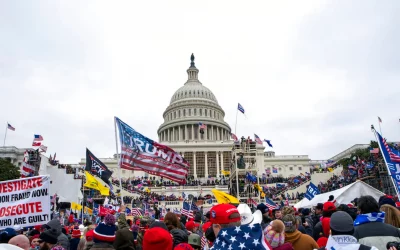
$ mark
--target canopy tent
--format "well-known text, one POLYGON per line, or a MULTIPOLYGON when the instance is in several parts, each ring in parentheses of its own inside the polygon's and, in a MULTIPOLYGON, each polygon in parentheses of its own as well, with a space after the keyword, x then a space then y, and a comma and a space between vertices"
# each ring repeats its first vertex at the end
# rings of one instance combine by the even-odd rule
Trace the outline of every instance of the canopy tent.
POLYGON ((319 203, 324 203, 328 201, 330 195, 333 195, 335 199, 337 204, 348 204, 356 198, 366 195, 369 195, 373 197, 377 200, 379 200, 379 198, 385 194, 380 191, 376 189, 362 181, 357 181, 337 190, 321 194, 315 196, 311 201, 305 198, 304 198, 294 206, 296 209, 301 208, 309 208, 315 206, 319 203))

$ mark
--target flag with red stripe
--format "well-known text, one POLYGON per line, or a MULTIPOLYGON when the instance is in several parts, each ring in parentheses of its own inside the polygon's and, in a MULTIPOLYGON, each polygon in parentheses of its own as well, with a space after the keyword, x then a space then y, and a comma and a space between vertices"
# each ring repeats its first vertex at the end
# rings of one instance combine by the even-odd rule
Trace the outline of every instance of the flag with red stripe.
POLYGON ((189 169, 189 163, 179 154, 167 146, 158 143, 144 136, 119 119, 115 117, 119 131, 121 147, 121 152, 120 165, 123 169, 143 171, 150 174, 163 177, 182 184, 185 184, 189 169))

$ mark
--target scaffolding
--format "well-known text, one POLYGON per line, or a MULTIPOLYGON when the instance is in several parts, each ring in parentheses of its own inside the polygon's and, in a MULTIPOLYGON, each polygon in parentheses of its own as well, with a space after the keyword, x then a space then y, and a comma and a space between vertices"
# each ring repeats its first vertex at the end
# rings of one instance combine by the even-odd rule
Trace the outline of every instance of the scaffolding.
POLYGON ((257 162, 257 146, 256 142, 243 140, 239 143, 235 143, 232 149, 232 159, 230 168, 229 185, 229 190, 230 194, 238 199, 242 203, 246 203, 252 208, 255 204, 260 204, 260 191, 254 187, 254 184, 259 184, 258 170, 262 162, 257 162), (257 181, 256 183, 253 183, 247 180, 246 175, 248 172, 251 175, 256 177, 257 181))
POLYGON ((34 167, 34 171, 33 175, 36 176, 40 175, 39 174, 39 172, 41 161, 41 159, 40 154, 38 149, 36 150, 27 150, 25 156, 26 157, 25 159, 27 163, 28 164, 34 167))

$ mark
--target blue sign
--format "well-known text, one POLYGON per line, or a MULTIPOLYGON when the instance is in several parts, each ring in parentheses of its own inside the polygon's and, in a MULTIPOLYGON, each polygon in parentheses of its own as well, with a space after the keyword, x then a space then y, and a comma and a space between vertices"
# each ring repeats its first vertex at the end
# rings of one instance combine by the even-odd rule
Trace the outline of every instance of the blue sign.
POLYGON ((305 198, 309 199, 307 200, 312 200, 316 194, 317 195, 321 193, 320 192, 317 186, 315 186, 311 181, 309 186, 308 186, 306 194, 305 193, 305 198))

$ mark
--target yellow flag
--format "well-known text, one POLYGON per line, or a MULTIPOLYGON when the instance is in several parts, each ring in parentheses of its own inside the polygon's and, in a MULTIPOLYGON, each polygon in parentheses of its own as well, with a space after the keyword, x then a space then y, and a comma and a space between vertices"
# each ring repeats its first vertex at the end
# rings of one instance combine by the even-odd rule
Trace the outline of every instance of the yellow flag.
POLYGON ((82 208, 83 207, 79 204, 74 202, 71 202, 71 209, 77 211, 77 210, 81 210, 82 208))
POLYGON ((216 199, 219 204, 239 204, 240 202, 237 198, 224 192, 220 191, 216 189, 212 189, 212 193, 213 193, 216 199))
POLYGON ((84 207, 84 213, 91 215, 93 214, 93 210, 87 207, 84 207))
POLYGON ((86 187, 100 191, 101 195, 108 196, 109 194, 109 188, 108 188, 101 184, 102 183, 98 180, 92 175, 89 172, 85 171, 86 179, 86 183, 83 185, 86 187))
POLYGON ((328 168, 326 169, 330 172, 333 172, 333 168, 328 168))
POLYGON ((230 171, 221 170, 221 173, 225 176, 230 175, 230 171))

